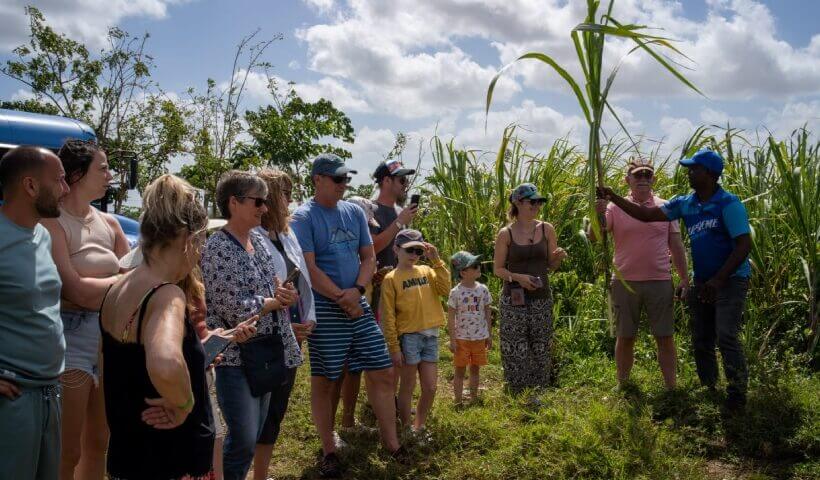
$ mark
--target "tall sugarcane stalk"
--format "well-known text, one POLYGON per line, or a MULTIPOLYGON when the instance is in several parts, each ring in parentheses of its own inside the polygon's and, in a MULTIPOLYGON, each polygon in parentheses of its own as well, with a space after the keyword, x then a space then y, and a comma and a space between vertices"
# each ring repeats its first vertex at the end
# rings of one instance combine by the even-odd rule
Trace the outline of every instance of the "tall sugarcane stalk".
MULTIPOLYGON (((604 186, 605 171, 601 156, 600 137, 604 110, 608 110, 627 134, 625 126, 607 100, 608 94, 617 74, 620 62, 611 70, 604 84, 602 75, 605 40, 608 35, 628 39, 637 44, 626 55, 640 49, 647 53, 689 88, 702 95, 704 94, 688 80, 667 60, 657 53, 653 46, 669 50, 678 55, 685 57, 667 38, 643 33, 648 28, 644 25, 622 24, 615 20, 611 15, 615 0, 611 1, 605 14, 596 23, 596 17, 601 0, 587 0, 587 13, 585 21, 572 29, 571 36, 584 78, 584 90, 566 70, 547 54, 538 52, 526 53, 500 70, 491 81, 487 91, 485 115, 488 115, 494 89, 500 76, 517 61, 528 59, 544 62, 563 78, 573 91, 589 128, 588 149, 587 155, 589 178, 588 196, 592 228, 603 241, 605 278, 609 279, 611 258, 605 229, 601 228, 603 223, 594 210, 595 186, 604 186)), ((610 282, 605 283, 608 292, 610 282)))

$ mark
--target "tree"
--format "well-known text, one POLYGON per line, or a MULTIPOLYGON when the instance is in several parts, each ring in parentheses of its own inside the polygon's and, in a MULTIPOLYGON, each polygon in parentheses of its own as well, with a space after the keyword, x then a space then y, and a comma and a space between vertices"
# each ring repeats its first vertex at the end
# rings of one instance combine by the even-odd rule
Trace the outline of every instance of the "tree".
POLYGON ((35 99, 26 99, 28 100, 10 101, 0 101, 0 108, 3 109, 13 110, 50 115, 58 115, 60 112, 58 108, 51 104, 42 102, 35 99))
MULTIPOLYGON (((7 61, 0 69, 1 73, 27 86, 35 96, 34 102, 24 106, 38 107, 48 105, 48 111, 88 123, 95 131, 99 144, 108 152, 109 162, 121 185, 125 184, 130 159, 136 157, 150 163, 169 158, 171 147, 182 147, 180 142, 167 142, 155 135, 159 125, 167 124, 168 118, 152 118, 151 113, 161 114, 171 111, 167 105, 171 100, 164 97, 150 77, 154 65, 152 57, 144 51, 148 35, 135 37, 116 27, 108 29, 107 44, 95 58, 85 45, 53 30, 38 9, 30 6, 25 9, 30 21, 29 42, 14 49, 15 59, 7 61)), ((127 188, 118 188, 114 196, 115 211, 119 212, 127 196, 127 188)), ((152 165, 142 169, 147 173, 164 170, 152 165)), ((147 177, 143 183, 154 178, 147 177)))
POLYGON ((248 111, 245 115, 249 133, 253 139, 257 156, 266 160, 268 164, 286 170, 301 185, 305 185, 309 170, 308 163, 312 157, 325 152, 334 153, 345 159, 352 156, 349 151, 330 142, 333 138, 348 143, 354 143, 354 130, 348 117, 328 100, 322 99, 315 102, 307 102, 296 93, 293 83, 289 83, 287 92, 281 93, 275 80, 270 79, 269 88, 275 104, 262 107, 255 111, 248 111))
POLYGON ((266 74, 271 65, 262 60, 262 56, 268 47, 275 41, 283 38, 280 33, 272 38, 254 43, 260 29, 253 33, 242 38, 235 53, 230 80, 227 86, 222 88, 212 79, 207 80, 205 93, 199 94, 193 88, 189 88, 190 110, 188 130, 192 136, 190 140, 194 157, 193 164, 184 166, 179 173, 196 187, 205 191, 205 205, 214 211, 213 199, 215 195, 216 185, 221 175, 231 169, 247 169, 262 166, 257 156, 248 152, 247 146, 238 141, 243 129, 238 112, 242 101, 248 79, 251 74, 260 70, 266 74))

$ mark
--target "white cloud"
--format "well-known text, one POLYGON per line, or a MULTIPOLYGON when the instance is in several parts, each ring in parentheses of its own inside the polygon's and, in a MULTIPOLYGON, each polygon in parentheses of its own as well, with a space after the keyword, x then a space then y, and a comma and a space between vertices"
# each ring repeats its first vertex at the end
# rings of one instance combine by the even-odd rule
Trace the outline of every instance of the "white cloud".
MULTIPOLYGON (((306 82, 293 84, 297 94, 307 101, 315 102, 322 98, 326 99, 332 102, 336 108, 346 112, 357 112, 362 113, 371 111, 370 105, 357 93, 338 80, 330 77, 325 77, 314 83, 306 82)), ((268 77, 260 72, 252 71, 248 76, 245 86, 246 103, 243 108, 253 107, 270 104, 273 100, 268 87, 268 77)), ((283 77, 273 76, 281 91, 286 91, 289 81, 283 77)), ((225 90, 228 86, 228 81, 219 83, 220 88, 225 90)), ((240 70, 235 76, 240 77, 244 75, 244 70, 240 70)))
POLYGON ((11 95, 10 100, 13 101, 22 101, 29 100, 37 98, 30 90, 26 89, 19 89, 11 95))
POLYGON ((704 124, 713 125, 724 127, 728 124, 733 127, 743 127, 748 126, 750 122, 748 118, 744 116, 733 116, 723 111, 719 111, 708 107, 702 109, 699 116, 700 119, 704 124))
MULTIPOLYGON (((459 34, 457 27, 448 32, 446 22, 456 21, 457 14, 440 18, 437 11, 450 2, 413 2, 409 1, 381 2, 356 0, 348 2, 347 15, 336 17, 331 23, 317 25, 297 31, 296 36, 307 44, 310 68, 323 74, 342 78, 356 84, 370 104, 380 112, 403 118, 416 118, 438 116, 464 108, 481 107, 490 80, 497 70, 497 66, 483 66, 451 41, 450 36, 459 34)), ((508 100, 519 90, 517 85, 511 78, 504 78, 500 83, 496 98, 500 102, 508 100)), ((471 5, 465 12, 473 10, 471 5)))
POLYGON ((796 129, 804 126, 816 136, 820 133, 820 101, 815 100, 807 102, 790 102, 786 104, 779 110, 769 109, 764 118, 764 125, 779 139, 787 137, 796 129))
POLYGON ((34 5, 42 12, 48 25, 71 38, 82 42, 95 49, 104 45, 108 28, 117 25, 124 17, 146 17, 161 19, 167 17, 169 5, 184 3, 190 0, 40 0, 36 2, 29 0, 4 0, 0 5, 0 16, 3 20, 3 27, 0 31, 0 51, 8 51, 26 42, 29 34, 29 21, 23 9, 28 5, 34 5))
POLYGON ((301 65, 298 61, 294 60, 293 60, 288 63, 288 68, 290 68, 292 70, 297 70, 301 68, 301 65))
POLYGON ((693 122, 686 118, 663 116, 660 121, 660 128, 664 136, 663 141, 664 150, 668 152, 676 150, 692 135, 697 127, 693 122))

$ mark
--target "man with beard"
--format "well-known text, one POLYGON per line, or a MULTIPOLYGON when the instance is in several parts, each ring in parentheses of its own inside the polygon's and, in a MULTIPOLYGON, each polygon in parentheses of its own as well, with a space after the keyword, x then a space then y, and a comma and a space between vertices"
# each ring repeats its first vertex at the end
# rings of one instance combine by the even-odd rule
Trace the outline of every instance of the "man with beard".
MULTIPOLYGON (((667 222, 645 223, 632 218, 617 206, 601 198, 596 205, 596 210, 604 221, 603 228, 612 235, 614 242, 614 264, 620 274, 611 278, 612 305, 614 314, 616 339, 615 358, 618 384, 622 386, 627 382, 634 362, 634 347, 641 315, 641 310, 645 310, 651 333, 655 338, 657 346, 657 358, 667 390, 675 389, 676 382, 676 351, 674 341, 674 327, 673 290, 669 258, 671 253, 673 264, 681 280, 678 290, 678 298, 684 298, 689 285, 685 248, 681 239, 679 221, 667 222)), ((651 163, 633 159, 627 165, 626 183, 631 191, 626 198, 632 202, 646 206, 661 206, 666 202, 654 194, 652 188, 655 182, 654 168, 651 163)), ((591 229, 588 233, 592 239, 596 238, 595 231, 591 229)))
POLYGON ((683 218, 690 239, 694 274, 694 285, 687 297, 691 318, 691 333, 697 372, 702 384, 713 391, 718 379, 718 370, 715 345, 720 349, 725 374, 728 381, 726 407, 730 413, 740 412, 745 408, 748 373, 744 352, 738 338, 741 326, 751 271, 748 255, 751 249, 750 226, 745 208, 738 197, 725 191, 718 182, 723 170, 724 162, 718 153, 704 148, 689 158, 680 160, 680 164, 688 169, 689 184, 694 191, 688 195, 678 196, 658 207, 639 205, 617 195, 608 187, 599 187, 598 192, 599 198, 606 198, 632 217, 645 222, 665 222, 683 218))
POLYGON ((58 218, 60 202, 69 190, 61 162, 54 153, 39 147, 21 146, 7 152, 0 160, 0 182, 5 203, 0 208, 0 433, 0 479, 57 479, 60 459, 60 398, 59 375, 63 372, 65 344, 60 311, 61 280, 51 255, 51 239, 46 229, 38 223, 41 218, 58 218))
MULTIPOLYGON (((378 186, 377 209, 374 216, 380 227, 372 230, 373 241, 379 268, 396 266, 396 255, 391 247, 398 232, 403 228, 407 228, 417 213, 418 205, 410 205, 402 210, 398 205, 403 205, 406 200, 409 183, 409 176, 415 174, 415 170, 406 168, 397 160, 393 159, 381 163, 374 172, 374 178, 378 186)), ((374 299, 379 297, 374 291, 374 299)))

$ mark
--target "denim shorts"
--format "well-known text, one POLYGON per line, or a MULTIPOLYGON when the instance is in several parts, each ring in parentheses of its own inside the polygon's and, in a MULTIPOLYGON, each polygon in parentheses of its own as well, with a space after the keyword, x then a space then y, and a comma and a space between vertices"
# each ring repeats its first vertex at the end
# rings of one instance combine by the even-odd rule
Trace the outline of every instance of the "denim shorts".
POLYGON ((99 316, 98 312, 86 311, 62 311, 61 315, 64 327, 64 334, 66 342, 65 363, 65 371, 77 370, 90 374, 96 385, 98 383, 99 369, 99 354, 101 333, 98 320, 99 316))
POLYGON ((427 336, 420 333, 407 333, 400 336, 400 344, 401 350, 404 356, 404 363, 408 365, 416 365, 422 361, 427 362, 434 363, 438 362, 439 356, 438 337, 434 336, 427 336))

